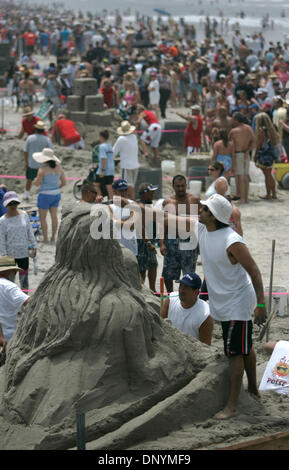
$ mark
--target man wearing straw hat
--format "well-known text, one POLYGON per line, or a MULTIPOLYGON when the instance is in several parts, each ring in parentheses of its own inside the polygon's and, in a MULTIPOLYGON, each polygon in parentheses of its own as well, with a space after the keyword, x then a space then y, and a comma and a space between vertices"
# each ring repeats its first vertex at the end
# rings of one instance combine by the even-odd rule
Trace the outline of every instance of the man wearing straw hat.
POLYGON ((32 184, 33 180, 36 178, 38 170, 42 165, 33 159, 33 153, 41 153, 44 148, 49 148, 53 149, 53 145, 49 137, 45 135, 45 125, 43 121, 38 121, 34 126, 35 130, 35 134, 28 136, 25 143, 24 148, 24 153, 26 173, 26 183, 23 200, 29 200, 30 196, 30 191, 32 184))
POLYGON ((22 120, 22 127, 20 132, 17 137, 18 139, 22 139, 25 133, 29 136, 35 133, 35 129, 34 126, 39 120, 40 122, 40 118, 34 114, 34 112, 31 107, 26 107, 23 109, 22 120))
POLYGON ((13 257, 7 256, 0 256, 0 345, 3 349, 2 352, 5 352, 6 343, 11 339, 16 329, 16 325, 17 315, 20 308, 27 305, 30 301, 30 297, 20 290, 20 288, 14 283, 15 277, 17 271, 22 271, 22 269, 17 266, 13 257))
POLYGON ((138 174, 139 165, 138 156, 138 143, 136 135, 134 133, 136 127, 131 125, 128 121, 122 121, 120 126, 117 130, 118 138, 115 143, 113 147, 113 153, 115 158, 119 153, 120 159, 121 177, 127 181, 128 187, 128 197, 134 201, 134 189, 136 182, 138 174))

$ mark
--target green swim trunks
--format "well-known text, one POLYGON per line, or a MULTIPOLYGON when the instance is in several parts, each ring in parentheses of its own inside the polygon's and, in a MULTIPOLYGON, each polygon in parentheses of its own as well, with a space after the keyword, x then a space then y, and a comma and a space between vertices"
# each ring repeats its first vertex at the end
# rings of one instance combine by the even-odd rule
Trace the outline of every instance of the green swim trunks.
POLYGON ((26 171, 26 178, 30 180, 34 180, 35 179, 37 175, 38 169, 29 168, 29 166, 26 171))

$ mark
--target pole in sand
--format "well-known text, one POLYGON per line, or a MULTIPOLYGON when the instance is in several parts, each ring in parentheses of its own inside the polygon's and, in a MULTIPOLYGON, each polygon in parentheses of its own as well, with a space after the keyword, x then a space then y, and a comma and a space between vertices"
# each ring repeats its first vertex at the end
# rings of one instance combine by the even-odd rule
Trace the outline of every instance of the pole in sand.
POLYGON ((84 450, 86 449, 85 438, 85 413, 81 412, 77 412, 76 414, 77 434, 77 450, 84 450))
POLYGON ((259 335, 258 340, 261 341, 266 333, 266 340, 268 343, 269 337, 269 326, 276 312, 276 308, 273 312, 271 312, 272 306, 272 296, 273 276, 274 257, 275 253, 275 240, 273 240, 272 243, 271 267, 270 278, 269 294, 268 305, 268 318, 259 335))
MULTIPOLYGON (((269 292, 269 296, 268 311, 271 315, 272 303, 272 295, 273 277, 274 258, 275 252, 275 240, 272 240, 272 245, 271 264, 270 281, 269 292)), ((266 340, 268 343, 269 338, 269 322, 266 334, 266 340)))
POLYGON ((160 277, 160 309, 162 310, 164 299, 163 300, 164 294, 164 277, 160 277))

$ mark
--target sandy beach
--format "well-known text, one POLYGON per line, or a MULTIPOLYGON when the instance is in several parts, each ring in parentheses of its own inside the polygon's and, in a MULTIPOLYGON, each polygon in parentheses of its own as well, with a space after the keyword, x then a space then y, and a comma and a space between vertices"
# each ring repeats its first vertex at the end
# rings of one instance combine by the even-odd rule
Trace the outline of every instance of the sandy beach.
MULTIPOLYGON (((132 449, 185 449, 213 449, 254 437, 266 435, 271 432, 279 432, 289 429, 288 397, 267 392, 263 393, 260 401, 247 396, 246 392, 242 392, 240 403, 240 414, 229 421, 219 422, 211 418, 192 424, 187 424, 180 428, 163 433, 158 439, 142 441, 128 448, 132 449)), ((242 226, 246 243, 262 274, 264 286, 267 293, 270 279, 272 240, 276 240, 273 287, 285 293, 289 290, 289 265, 287 259, 289 252, 288 242, 289 224, 288 209, 289 191, 278 189, 277 200, 265 201, 255 196, 249 196, 249 205, 240 205, 242 226)), ((1 159, 0 164, 0 174, 19 176, 24 175, 23 141, 11 138, 21 126, 21 113, 16 113, 8 103, 5 104, 4 127, 12 130, 0 142, 1 159)), ((76 178, 85 178, 91 165, 91 149, 75 151, 55 146, 55 153, 61 161, 66 177, 76 178)), ((35 291, 39 285, 43 276, 54 263, 55 257, 56 245, 51 243, 46 244, 39 242, 37 255, 38 275, 34 275, 32 262, 30 266, 30 290, 35 291)), ((289 331, 288 312, 286 307, 286 316, 276 316, 271 324, 269 340, 287 339, 289 331)), ((261 379, 269 357, 263 350, 263 342, 258 342, 259 329, 255 326, 253 335, 257 358, 258 384, 261 379)), ((176 150, 167 144, 159 149, 161 160, 170 159, 176 162, 176 173, 180 172, 179 159, 186 154, 180 149, 176 150)), ((74 181, 68 181, 62 192, 62 198, 59 214, 59 222, 61 222, 61 212, 67 207, 77 203, 72 193, 74 181)), ((11 178, 11 179, 0 177, 0 183, 5 183, 9 189, 17 191, 22 198, 24 189, 24 179, 11 178)), ((215 323, 212 345, 222 358, 223 352, 221 330, 220 325, 215 323)), ((172 192, 170 173, 163 173, 163 198, 170 196, 172 192)), ((158 249, 158 258, 157 289, 159 289, 159 281, 162 269, 163 259, 158 249)), ((36 204, 37 190, 34 186, 32 193, 32 198, 29 204, 34 208, 36 204)), ((111 437, 107 435, 107 441, 102 441, 103 448, 113 448, 111 437)), ((203 278, 202 264, 198 264, 197 273, 203 278)), ((172 116, 178 109, 169 108, 168 116, 172 116)), ((100 444, 91 442, 90 449, 96 449, 100 444)), ((140 163, 147 166, 144 157, 140 156, 140 163)), ((109 141, 114 142, 114 134, 109 141)), ((50 220, 48 216, 49 229, 50 231, 50 220)), ((45 62, 50 60, 46 57, 45 62)))

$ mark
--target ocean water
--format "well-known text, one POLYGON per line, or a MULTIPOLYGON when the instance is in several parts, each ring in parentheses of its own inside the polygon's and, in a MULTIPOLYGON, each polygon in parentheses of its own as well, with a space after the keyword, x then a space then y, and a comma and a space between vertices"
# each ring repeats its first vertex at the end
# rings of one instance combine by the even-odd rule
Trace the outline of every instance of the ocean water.
MULTIPOLYGON (((98 0, 62 0, 66 7, 77 11, 80 9, 84 12, 88 11, 101 13, 105 7, 109 13, 117 9, 122 13, 129 9, 132 16, 137 10, 142 14, 151 15, 155 15, 154 8, 163 9, 175 16, 181 16, 185 17, 196 16, 202 16, 203 13, 218 17, 220 12, 223 11, 225 17, 235 18, 242 9, 249 18, 257 20, 267 13, 272 17, 280 20, 281 12, 284 8, 287 20, 289 16, 289 6, 287 0, 175 0, 171 1, 165 0, 105 0, 105 2, 98 0)), ((49 5, 53 5, 53 0, 29 0, 28 3, 33 3, 49 5)), ((286 19, 282 20, 285 24, 286 19)))
MULTIPOLYGON (((262 30, 262 17, 268 14, 270 19, 270 27, 263 32, 268 41, 282 40, 289 35, 289 2, 285 0, 175 0, 171 1, 165 0, 105 0, 105 2, 98 0, 61 0, 67 9, 72 9, 77 13, 80 9, 85 15, 88 11, 94 14, 103 14, 106 8, 107 22, 114 22, 114 14, 116 9, 118 9, 123 18, 123 23, 126 24, 135 20, 135 12, 142 14, 152 16, 156 19, 158 15, 153 8, 163 9, 170 13, 176 21, 182 16, 187 23, 192 23, 197 27, 198 35, 198 39, 203 39, 203 22, 207 15, 211 18, 216 18, 220 25, 221 19, 221 13, 225 19, 229 17, 230 30, 229 37, 233 29, 232 25, 238 22, 240 26, 241 32, 258 32, 262 30), (245 18, 239 17, 242 10, 245 14, 245 18), (274 23, 274 27, 270 28, 272 19, 274 23), (285 11, 285 18, 280 14, 285 11)), ((26 0, 27 3, 42 4, 52 6, 54 0, 26 0)), ((163 21, 167 21, 167 16, 162 16, 163 21)))

